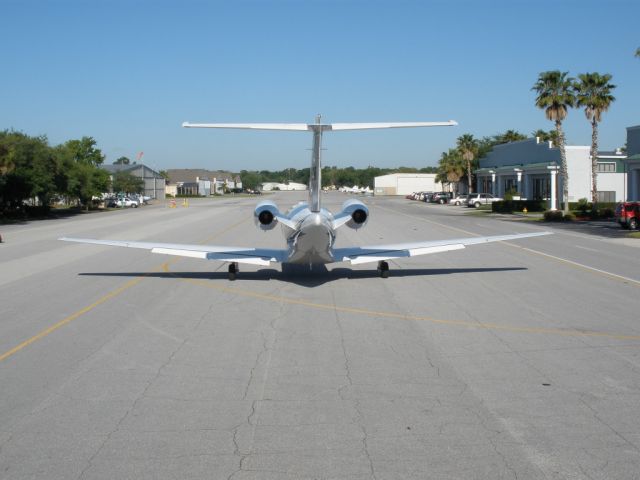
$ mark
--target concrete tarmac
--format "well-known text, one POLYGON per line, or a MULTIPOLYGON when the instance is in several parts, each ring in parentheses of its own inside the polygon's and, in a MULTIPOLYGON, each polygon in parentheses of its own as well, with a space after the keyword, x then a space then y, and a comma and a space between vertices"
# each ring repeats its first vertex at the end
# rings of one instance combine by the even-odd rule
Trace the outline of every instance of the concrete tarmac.
MULTIPOLYGON (((640 479, 640 249, 623 239, 554 226, 477 216, 462 207, 432 205, 396 198, 363 198, 372 211, 368 226, 357 232, 344 227, 338 231, 338 246, 375 244, 550 230, 556 235, 469 247, 465 250, 390 262, 390 278, 379 279, 374 265, 334 264, 324 272, 282 274, 279 267, 242 266, 236 282, 228 282, 225 264, 157 255, 140 250, 57 242, 61 236, 283 248, 281 231, 260 232, 252 221, 255 198, 191 200, 188 208, 169 209, 162 205, 0 227, 4 243, 0 245, 0 478, 5 479, 560 479, 640 479)), ((269 196, 283 209, 306 197, 306 192, 282 192, 269 196)), ((323 194, 324 205, 336 212, 349 195, 323 194)))

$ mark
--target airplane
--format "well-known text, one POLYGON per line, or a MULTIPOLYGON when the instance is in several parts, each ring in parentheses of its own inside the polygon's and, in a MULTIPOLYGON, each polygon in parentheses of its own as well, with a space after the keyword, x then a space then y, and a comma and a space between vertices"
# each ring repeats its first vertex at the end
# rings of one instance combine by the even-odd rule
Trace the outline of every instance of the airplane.
POLYGON ((221 261, 228 263, 228 280, 235 280, 241 263, 263 266, 276 262, 283 265, 292 264, 314 266, 348 261, 353 265, 376 262, 379 275, 386 279, 389 274, 389 260, 463 249, 467 246, 472 245, 547 235, 552 232, 543 232, 425 241, 384 245, 340 248, 335 247, 336 231, 345 225, 349 228, 358 229, 364 227, 369 219, 369 209, 362 201, 352 198, 343 203, 341 211, 334 214, 321 206, 321 148, 323 134, 327 132, 353 130, 446 126, 456 126, 456 121, 436 122, 365 123, 344 123, 322 124, 319 114, 314 124, 248 123, 219 124, 183 123, 183 128, 204 128, 301 131, 311 132, 313 136, 309 186, 309 201, 299 203, 286 212, 281 212, 274 202, 267 200, 258 204, 254 211, 254 223, 263 231, 273 230, 278 224, 282 226, 287 245, 286 249, 270 249, 226 246, 177 244, 120 240, 109 240, 63 237, 58 240, 73 242, 145 249, 154 253, 221 261))

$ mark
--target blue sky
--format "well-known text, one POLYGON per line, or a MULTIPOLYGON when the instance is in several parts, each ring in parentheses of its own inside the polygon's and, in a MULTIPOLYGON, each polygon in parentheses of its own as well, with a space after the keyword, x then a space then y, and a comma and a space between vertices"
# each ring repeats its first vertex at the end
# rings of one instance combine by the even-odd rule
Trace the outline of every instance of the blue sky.
MULTIPOLYGON (((552 129, 552 125, 534 105, 535 94, 530 90, 540 72, 557 68, 574 75, 589 71, 613 74, 616 100, 600 127, 600 149, 612 149, 625 144, 627 126, 640 124, 640 60, 633 55, 640 42, 636 20, 640 17, 640 2, 628 0, 448 1, 255 0, 251 1, 64 1, 2 0, 3 68, 0 75, 0 129, 14 129, 33 135, 47 135, 52 145, 85 135, 94 137, 110 163, 123 154, 134 159, 138 151, 145 151, 144 162, 157 168, 263 169, 302 168, 308 165, 311 136, 304 133, 182 129, 181 122, 312 122, 319 112, 326 122, 458 120, 459 127, 334 133, 325 136, 325 165, 365 167, 435 166, 441 153, 454 145, 456 137, 467 132, 479 137, 514 129, 529 134, 537 128, 552 129)), ((582 112, 573 109, 565 123, 568 144, 589 145, 592 132, 582 112)))

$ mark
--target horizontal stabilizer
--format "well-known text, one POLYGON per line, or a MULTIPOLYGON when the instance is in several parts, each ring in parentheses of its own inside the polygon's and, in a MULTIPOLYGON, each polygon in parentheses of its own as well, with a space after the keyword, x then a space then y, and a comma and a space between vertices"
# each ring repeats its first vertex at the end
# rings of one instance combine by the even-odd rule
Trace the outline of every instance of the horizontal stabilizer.
POLYGON ((193 123, 185 122, 181 125, 186 128, 208 128, 231 129, 242 129, 265 130, 303 131, 308 131, 310 127, 306 124, 263 123, 224 123, 220 124, 216 123, 212 124, 204 123, 193 123))
POLYGON ((363 130, 370 129, 405 128, 447 126, 453 126, 458 125, 456 121, 451 120, 442 122, 390 122, 368 123, 350 123, 316 124, 282 123, 193 123, 185 122, 181 125, 186 128, 206 128, 229 129, 235 129, 295 131, 313 131, 317 129, 325 131, 363 130))
POLYGON ((444 122, 398 122, 364 123, 335 123, 330 125, 330 130, 334 131, 347 130, 380 129, 391 128, 403 128, 424 127, 447 126, 454 126, 458 125, 456 121, 451 120, 444 122))

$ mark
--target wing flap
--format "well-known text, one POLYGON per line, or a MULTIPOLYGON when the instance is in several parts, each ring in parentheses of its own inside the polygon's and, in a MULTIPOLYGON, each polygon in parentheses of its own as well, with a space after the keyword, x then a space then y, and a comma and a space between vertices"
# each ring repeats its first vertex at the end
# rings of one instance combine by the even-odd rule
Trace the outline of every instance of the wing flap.
POLYGON ((448 251, 464 249, 464 245, 457 244, 439 246, 415 248, 388 250, 382 250, 367 248, 335 249, 334 253, 336 254, 336 258, 340 258, 340 261, 348 261, 353 265, 393 259, 410 257, 429 254, 440 253, 448 251))

